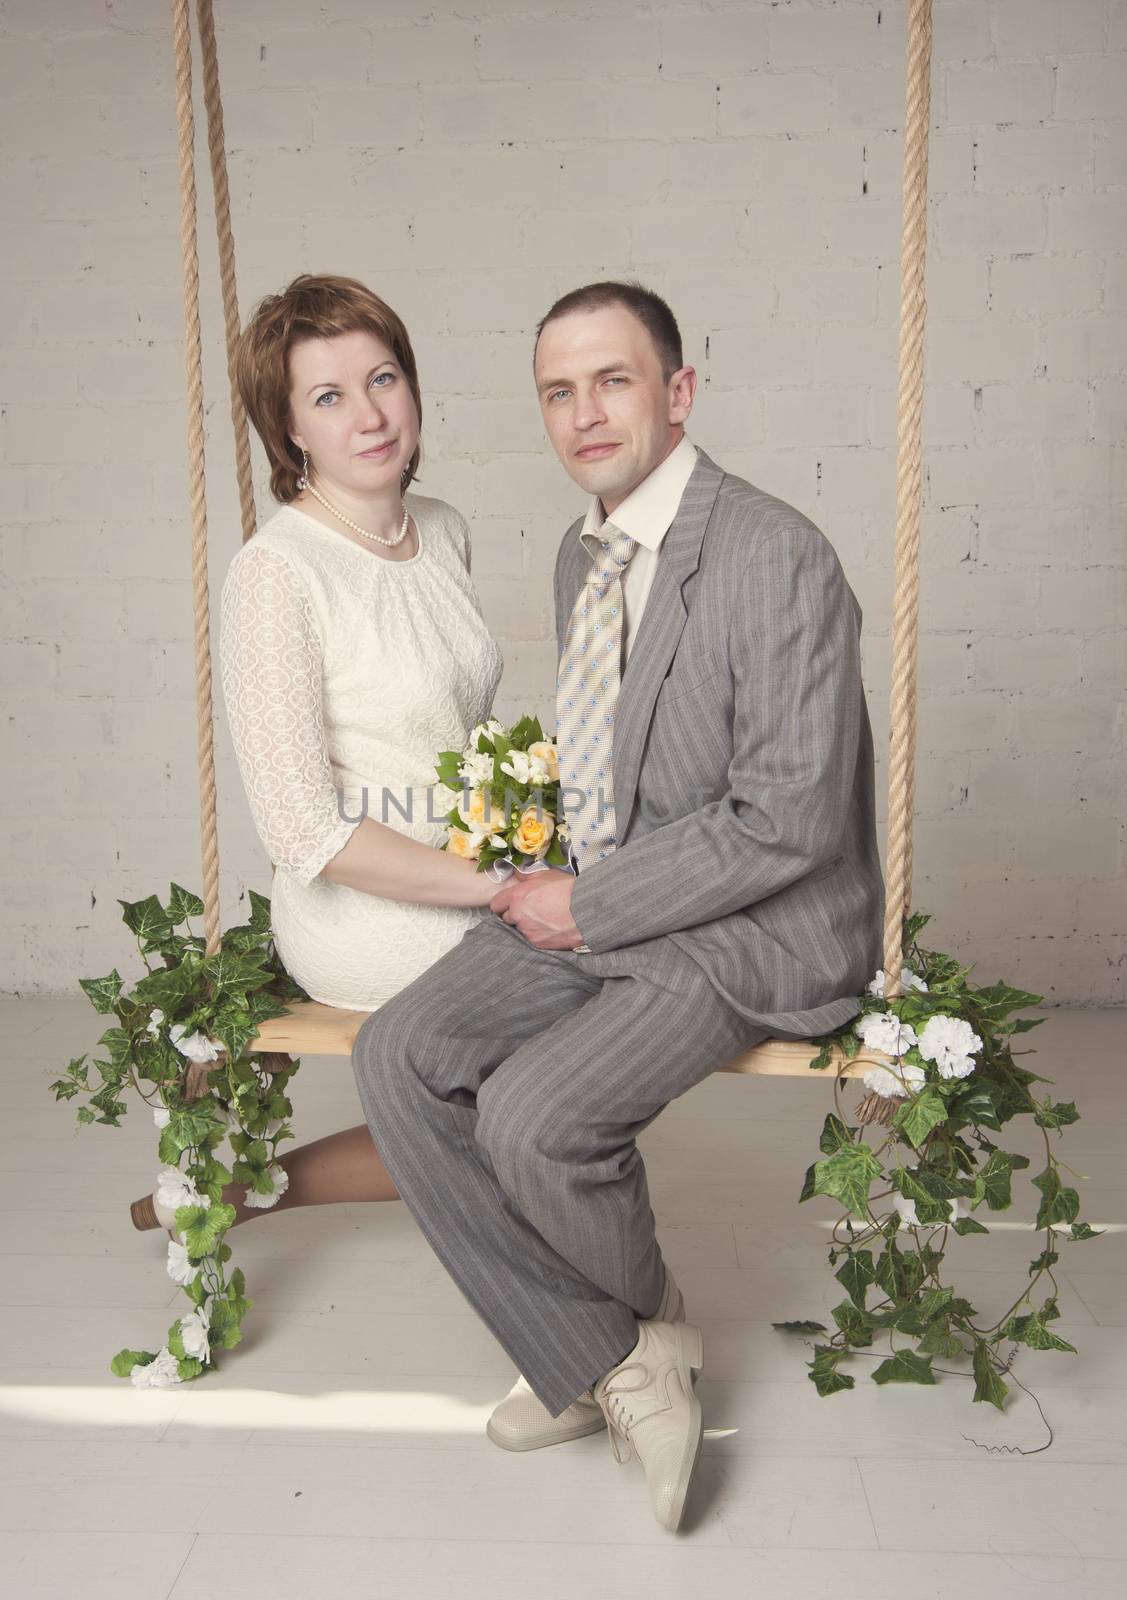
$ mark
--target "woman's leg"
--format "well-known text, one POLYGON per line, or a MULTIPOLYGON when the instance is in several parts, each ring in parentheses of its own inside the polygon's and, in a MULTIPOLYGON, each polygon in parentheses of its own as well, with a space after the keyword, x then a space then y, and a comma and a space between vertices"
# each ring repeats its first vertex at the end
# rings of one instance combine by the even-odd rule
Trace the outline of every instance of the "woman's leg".
POLYGON ((245 1205, 246 1188, 240 1184, 227 1185, 222 1199, 236 1208, 235 1226, 243 1222, 297 1207, 337 1203, 394 1200, 400 1196, 374 1144, 366 1123, 297 1147, 277 1159, 289 1176, 287 1191, 268 1209, 252 1208, 245 1205))

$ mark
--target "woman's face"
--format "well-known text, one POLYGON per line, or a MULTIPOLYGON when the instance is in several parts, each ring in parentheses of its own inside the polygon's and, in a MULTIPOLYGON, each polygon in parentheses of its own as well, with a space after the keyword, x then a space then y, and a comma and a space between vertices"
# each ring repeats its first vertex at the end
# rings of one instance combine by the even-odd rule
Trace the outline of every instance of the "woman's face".
POLYGON ((390 349, 369 331, 356 330, 326 339, 316 338, 299 341, 290 351, 291 438, 308 453, 313 472, 326 485, 337 485, 361 497, 398 485, 416 448, 421 424, 407 379, 390 349))

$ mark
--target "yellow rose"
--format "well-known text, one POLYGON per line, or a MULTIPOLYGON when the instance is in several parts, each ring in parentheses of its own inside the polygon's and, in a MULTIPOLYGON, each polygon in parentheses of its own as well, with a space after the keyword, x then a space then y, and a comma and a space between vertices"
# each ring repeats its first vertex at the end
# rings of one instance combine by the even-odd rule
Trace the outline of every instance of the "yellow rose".
POLYGON ((450 824, 447 834, 447 848, 450 853, 462 859, 477 860, 480 856, 483 842, 482 838, 468 833, 450 824))
POLYGON ((558 753, 553 741, 544 740, 532 743, 528 749, 528 755, 543 762, 548 772, 548 781, 554 783, 559 781, 558 753))
POLYGON ((547 852, 555 829, 554 819, 546 811, 538 815, 536 806, 530 806, 522 813, 519 826, 512 838, 512 849, 540 860, 547 852))
POLYGON ((481 833, 494 833, 505 827, 506 819, 504 809, 493 802, 484 789, 470 791, 468 798, 463 791, 458 800, 458 810, 464 821, 474 830, 481 833))

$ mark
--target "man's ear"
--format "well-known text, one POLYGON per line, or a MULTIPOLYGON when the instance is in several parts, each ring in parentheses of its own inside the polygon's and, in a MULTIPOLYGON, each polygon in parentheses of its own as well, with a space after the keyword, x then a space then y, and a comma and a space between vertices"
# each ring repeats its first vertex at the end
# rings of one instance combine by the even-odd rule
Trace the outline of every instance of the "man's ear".
POLYGON ((669 406, 669 423, 674 424, 683 423, 691 413, 697 386, 697 372, 692 366, 685 366, 673 375, 670 381, 669 406))

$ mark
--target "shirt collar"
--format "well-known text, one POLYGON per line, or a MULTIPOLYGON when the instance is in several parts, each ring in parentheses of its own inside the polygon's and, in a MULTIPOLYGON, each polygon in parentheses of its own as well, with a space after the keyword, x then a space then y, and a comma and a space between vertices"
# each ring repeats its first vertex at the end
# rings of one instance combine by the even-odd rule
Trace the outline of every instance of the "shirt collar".
MULTIPOLYGON (((683 436, 675 448, 631 493, 618 507, 610 519, 615 527, 651 551, 657 552, 676 515, 686 486, 697 462, 698 452, 687 436, 683 436)), ((587 511, 581 537, 598 535, 606 518, 600 498, 594 495, 587 511)))

